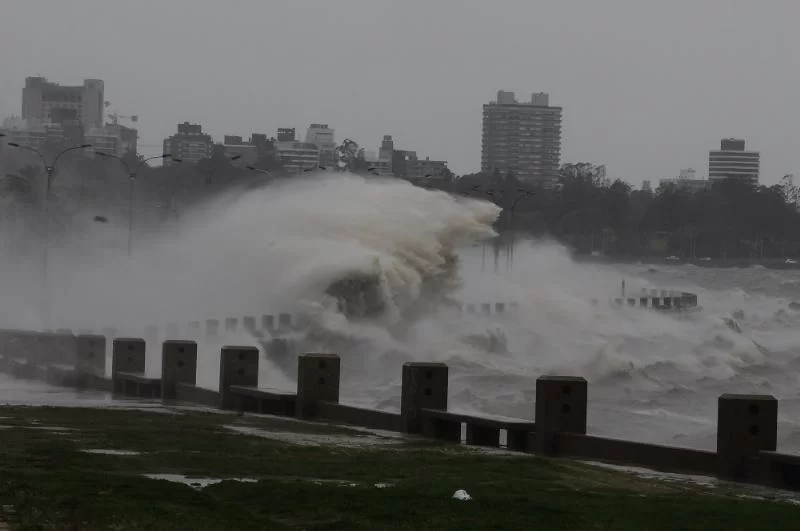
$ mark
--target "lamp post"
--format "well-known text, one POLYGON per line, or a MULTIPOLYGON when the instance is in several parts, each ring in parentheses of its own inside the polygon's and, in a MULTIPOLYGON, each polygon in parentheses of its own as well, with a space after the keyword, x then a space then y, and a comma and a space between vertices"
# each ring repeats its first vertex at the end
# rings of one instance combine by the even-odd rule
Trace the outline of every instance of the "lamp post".
MULTIPOLYGON (((132 253, 132 235, 134 212, 133 200, 134 198, 134 188, 138 173, 141 169, 149 161, 157 159, 163 159, 172 158, 171 154, 165 154, 157 156, 153 156, 142 160, 132 170, 130 165, 122 158, 116 155, 103 152, 96 151, 95 154, 102 157, 118 160, 122 164, 126 171, 129 179, 128 218, 128 235, 127 252, 129 257, 132 253)), ((181 160, 175 159, 179 162, 181 160)))
POLYGON ((47 300, 47 291, 49 248, 49 209, 48 207, 51 187, 53 182, 58 161, 67 152, 84 149, 92 147, 92 144, 83 144, 69 147, 62 150, 55 156, 51 164, 49 164, 45 156, 38 150, 29 146, 19 144, 15 142, 9 142, 7 145, 14 148, 21 149, 32 152, 38 156, 46 172, 46 182, 45 193, 42 205, 44 229, 44 246, 42 280, 42 292, 43 290, 41 314, 44 327, 46 328, 49 320, 47 300))
MULTIPOLYGON (((508 239, 506 251, 507 265, 507 270, 510 271, 512 267, 515 243, 514 224, 514 214, 517 204, 524 198, 536 195, 536 193, 522 188, 518 188, 509 208, 506 215, 508 232, 508 239)), ((492 189, 485 189, 480 185, 475 185, 466 193, 473 192, 479 192, 495 200, 498 195, 496 190, 492 189)), ((482 272, 485 271, 485 263, 486 259, 485 244, 482 247, 482 272)), ((499 255, 499 248, 495 245, 495 272, 497 271, 499 255)), ((501 191, 504 197, 507 192, 501 191)))

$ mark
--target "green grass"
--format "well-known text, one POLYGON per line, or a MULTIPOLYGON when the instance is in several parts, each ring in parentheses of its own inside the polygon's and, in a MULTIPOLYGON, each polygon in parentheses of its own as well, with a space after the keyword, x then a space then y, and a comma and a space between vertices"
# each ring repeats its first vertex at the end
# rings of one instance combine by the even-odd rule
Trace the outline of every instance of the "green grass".
POLYGON ((363 437, 364 433, 336 427, 259 417, 190 412, 174 415, 110 409, 30 408, 0 408, 0 457, 0 504, 16 507, 15 526, 20 529, 85 530, 225 529, 230 530, 460 530, 464 529, 621 530, 796 530, 800 519, 800 508, 787 503, 739 499, 722 490, 708 491, 697 486, 657 482, 564 460, 551 460, 528 456, 491 455, 459 447, 416 441, 376 447, 298 446, 264 438, 233 433, 224 426, 233 424, 306 436, 363 437), (226 481, 198 490, 178 483, 144 478, 144 473, 175 473, 216 478, 253 478, 257 483, 226 481), (133 456, 87 454, 79 450, 92 448, 141 451, 133 456), (455 490, 466 489, 474 499, 464 503, 450 498, 455 490), (70 429, 57 433, 31 426, 56 426, 70 429), (393 485, 382 489, 373 486, 378 482, 393 485))

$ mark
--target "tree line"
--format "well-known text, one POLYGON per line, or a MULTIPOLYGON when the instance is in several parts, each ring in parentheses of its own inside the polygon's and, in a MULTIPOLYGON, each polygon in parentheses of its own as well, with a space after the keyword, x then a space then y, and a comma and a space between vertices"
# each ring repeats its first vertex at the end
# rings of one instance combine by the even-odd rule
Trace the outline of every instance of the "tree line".
MULTIPOLYGON (((431 175, 412 180, 418 186, 491 201, 504 209, 496 225, 501 241, 525 235, 554 238, 581 253, 597 253, 615 257, 748 258, 782 259, 800 256, 800 217, 798 188, 786 177, 780 184, 767 186, 736 179, 723 180, 706 189, 693 192, 675 183, 660 186, 653 192, 637 190, 619 179, 609 183, 587 163, 562 165, 557 182, 547 185, 525 182, 510 174, 431 175)), ((171 221, 178 221, 184 211, 233 187, 261 186, 271 181, 298 177, 285 173, 279 160, 268 156, 252 165, 262 171, 254 171, 226 157, 224 150, 215 149, 211 156, 195 164, 175 164, 151 168, 146 166, 136 177, 133 200, 139 229, 148 224, 154 228, 171 221)), ((48 216, 56 218, 62 230, 67 230, 71 220, 80 210, 96 211, 102 218, 125 220, 130 206, 129 178, 117 161, 100 158, 88 158, 75 153, 65 158, 55 177, 48 216)), ((43 169, 29 154, 4 151, 0 198, 17 206, 5 212, 19 214, 20 209, 31 211, 41 204, 44 191, 43 169)), ((378 174, 357 158, 347 164, 347 170, 370 177, 378 174)), ((133 155, 128 155, 131 165, 141 160, 133 155)))

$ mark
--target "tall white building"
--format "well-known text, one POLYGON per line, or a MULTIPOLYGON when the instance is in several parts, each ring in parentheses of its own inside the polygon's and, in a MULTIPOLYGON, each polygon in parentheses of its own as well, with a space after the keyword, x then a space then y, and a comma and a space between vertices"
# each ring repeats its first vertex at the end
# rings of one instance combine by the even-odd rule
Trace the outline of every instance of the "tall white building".
POLYGON ((759 179, 760 153, 756 151, 745 151, 745 140, 733 138, 721 139, 720 149, 709 151, 709 180, 713 182, 729 178, 743 179, 757 183, 759 179))
POLYGON ((549 106, 549 96, 545 93, 536 93, 531 96, 530 102, 517 102, 513 92, 498 91, 497 100, 483 106, 483 124, 481 170, 484 174, 503 173, 511 172, 518 178, 525 181, 554 182, 558 179, 560 160, 562 107, 549 106))

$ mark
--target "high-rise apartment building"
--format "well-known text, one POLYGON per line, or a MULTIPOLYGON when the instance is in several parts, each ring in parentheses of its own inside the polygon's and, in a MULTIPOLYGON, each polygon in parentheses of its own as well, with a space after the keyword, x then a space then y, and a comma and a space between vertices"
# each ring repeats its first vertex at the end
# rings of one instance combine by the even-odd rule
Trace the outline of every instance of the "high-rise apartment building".
POLYGON ((720 149, 709 151, 709 180, 713 182, 729 178, 745 179, 757 183, 759 178, 760 153, 756 151, 745 151, 745 140, 733 138, 721 139, 720 149))
POLYGON ((483 124, 481 170, 484 174, 491 174, 498 171, 504 174, 510 172, 521 180, 532 182, 553 182, 558 178, 560 161, 562 107, 549 106, 549 95, 545 93, 533 94, 530 102, 518 102, 513 92, 498 91, 497 100, 483 106, 483 124))
MULTIPOLYGON (((203 159, 211 156, 214 144, 211 136, 203 132, 201 124, 193 124, 186 122, 177 125, 177 133, 164 140, 163 149, 163 154, 170 154, 173 158, 181 160, 188 163, 195 163, 203 159)), ((168 157, 163 163, 170 164, 171 162, 168 157)))
POLYGON ((102 128, 104 124, 104 111, 105 107, 104 92, 104 81, 96 79, 85 79, 83 85, 73 86, 65 86, 50 82, 44 77, 28 77, 23 88, 22 109, 22 118, 30 121, 46 124, 60 124, 71 121, 80 123, 84 128, 102 128))

